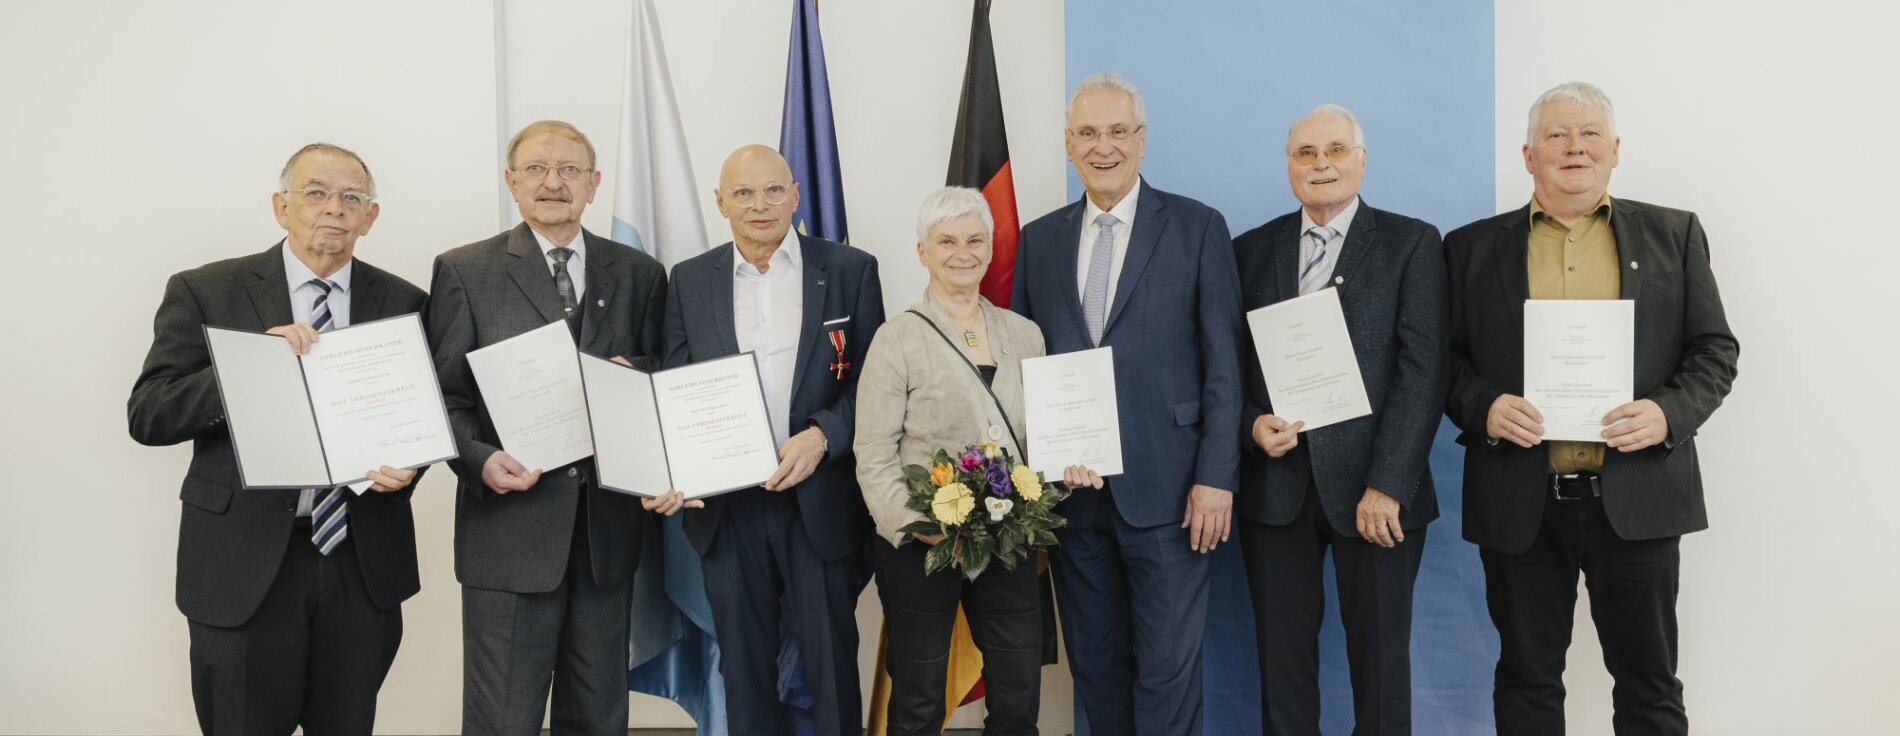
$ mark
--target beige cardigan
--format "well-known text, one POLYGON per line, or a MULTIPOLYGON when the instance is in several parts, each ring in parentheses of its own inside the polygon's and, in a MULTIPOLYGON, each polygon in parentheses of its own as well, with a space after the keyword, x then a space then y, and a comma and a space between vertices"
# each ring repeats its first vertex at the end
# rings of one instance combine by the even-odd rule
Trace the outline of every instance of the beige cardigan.
MULTIPOLYGON (((939 448, 955 454, 965 445, 991 440, 1020 459, 1022 450, 1014 445, 1008 426, 1024 442, 1021 360, 1047 354, 1040 329, 1028 319, 980 300, 993 356, 998 363, 992 389, 1009 416, 1001 417, 992 398, 959 350, 945 341, 932 326, 911 313, 896 313, 881 327, 869 348, 857 387, 855 452, 859 484, 879 535, 898 546, 910 537, 897 531, 920 516, 904 506, 909 493, 900 468, 910 464, 928 465, 939 448)), ((911 307, 926 315, 955 340, 956 326, 927 290, 923 300, 911 307)))

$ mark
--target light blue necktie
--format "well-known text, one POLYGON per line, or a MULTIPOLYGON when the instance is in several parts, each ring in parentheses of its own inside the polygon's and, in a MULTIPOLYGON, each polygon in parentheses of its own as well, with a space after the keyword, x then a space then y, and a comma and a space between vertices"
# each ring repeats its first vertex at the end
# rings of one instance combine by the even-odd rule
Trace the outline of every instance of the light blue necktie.
POLYGON ((1108 288, 1113 262, 1114 227, 1120 222, 1117 217, 1104 212, 1096 218, 1095 222, 1098 227, 1098 234, 1092 246, 1089 267, 1086 277, 1083 298, 1084 317, 1092 345, 1099 346, 1104 331, 1108 302, 1108 288))
POLYGON ((1299 277, 1299 291, 1302 295, 1312 293, 1322 287, 1328 274, 1321 271, 1320 264, 1325 260, 1327 244, 1336 235, 1333 230, 1324 226, 1316 226, 1306 231, 1306 236, 1313 241, 1314 246, 1312 254, 1302 268, 1299 277))

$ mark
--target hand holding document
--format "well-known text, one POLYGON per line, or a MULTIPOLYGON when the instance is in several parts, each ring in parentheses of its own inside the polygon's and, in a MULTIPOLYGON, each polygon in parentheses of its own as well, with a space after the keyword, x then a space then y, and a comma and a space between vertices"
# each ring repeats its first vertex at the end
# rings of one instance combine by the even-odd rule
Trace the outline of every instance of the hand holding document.
POLYGON ((1022 361, 1028 452, 1035 467, 1049 471, 1070 466, 1085 466, 1103 478, 1124 472, 1112 346, 1030 359, 1022 361))
POLYGON ((529 471, 554 469, 589 457, 593 452, 586 400, 573 336, 565 322, 558 321, 468 353, 467 357, 503 449, 529 471))
POLYGON ((1527 300, 1524 315, 1524 397, 1543 415, 1544 440, 1602 442, 1603 417, 1616 407, 1632 400, 1634 365, 1633 328, 1634 302, 1626 300, 1527 300))
POLYGON ((648 374, 607 360, 583 354, 579 362, 586 389, 599 481, 603 488, 656 499, 672 488, 689 500, 760 485, 778 468, 778 458, 754 355, 745 353, 648 374))
POLYGON ((1329 288, 1253 310, 1246 315, 1274 415, 1290 423, 1303 421, 1306 431, 1370 415, 1371 408, 1336 290, 1329 288))
POLYGON ((454 457, 455 449, 429 349, 418 318, 412 314, 323 333, 304 356, 296 355, 285 338, 275 335, 206 326, 205 332, 245 488, 318 488, 349 484, 359 494, 370 485, 365 471, 387 465, 408 470, 454 457))

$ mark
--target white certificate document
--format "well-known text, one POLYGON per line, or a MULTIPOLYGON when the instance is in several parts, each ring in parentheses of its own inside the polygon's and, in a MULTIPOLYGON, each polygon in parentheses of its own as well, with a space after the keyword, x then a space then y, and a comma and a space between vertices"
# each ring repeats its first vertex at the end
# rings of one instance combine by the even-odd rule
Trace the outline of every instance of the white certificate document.
POLYGON ((601 488, 652 498, 674 488, 690 500, 760 485, 778 468, 778 455, 753 353, 744 353, 649 374, 588 355, 580 356, 595 447, 595 460, 601 488))
POLYGON ((1524 315, 1524 397, 1542 414, 1545 440, 1602 442, 1603 416, 1618 406, 1633 400, 1634 347, 1633 342, 1634 302, 1627 300, 1526 300, 1524 315))
POLYGON ((558 321, 466 354, 502 448, 527 469, 551 470, 589 457, 594 452, 576 345, 566 323, 558 321))
POLYGON ((1123 473, 1123 464, 1112 346, 1022 360, 1028 459, 1042 472, 1058 475, 1069 465, 1083 465, 1105 477, 1123 473))
POLYGON ((1372 412, 1336 290, 1328 288, 1254 310, 1246 316, 1274 415, 1290 422, 1305 421, 1303 432, 1368 415, 1372 412))
POLYGON ((384 465, 405 468, 421 467, 454 457, 455 449, 429 349, 417 315, 410 314, 324 333, 305 356, 295 356, 280 336, 206 326, 205 331, 239 462, 240 475, 246 488, 320 488, 365 482, 367 470, 384 465))

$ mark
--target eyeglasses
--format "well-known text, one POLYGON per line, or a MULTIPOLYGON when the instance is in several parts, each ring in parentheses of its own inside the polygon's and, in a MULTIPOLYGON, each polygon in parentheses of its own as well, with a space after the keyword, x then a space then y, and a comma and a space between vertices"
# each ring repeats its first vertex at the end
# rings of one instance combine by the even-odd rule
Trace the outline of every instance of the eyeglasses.
POLYGON ((1084 145, 1093 144, 1102 138, 1117 143, 1125 142, 1145 128, 1145 124, 1131 128, 1117 125, 1104 131, 1089 127, 1064 131, 1084 145))
MULTIPOLYGON (((1322 154, 1322 150, 1309 146, 1304 146, 1288 153, 1289 158, 1296 163, 1302 165, 1310 165, 1316 163, 1322 154)), ((1323 149, 1323 153, 1328 161, 1343 161, 1353 150, 1363 150, 1363 146, 1350 146, 1339 143, 1329 145, 1323 149)))
POLYGON ((302 198, 305 203, 314 206, 321 206, 327 203, 333 195, 339 198, 345 209, 358 210, 368 207, 374 200, 373 195, 353 190, 347 190, 335 193, 320 187, 311 186, 298 190, 286 190, 282 193, 289 195, 296 195, 302 198))
POLYGON ((515 170, 527 178, 533 180, 545 179, 551 171, 557 173, 561 179, 570 181, 579 179, 584 175, 592 171, 592 168, 586 168, 571 164, 554 167, 539 163, 532 163, 515 170))
POLYGON ((762 190, 744 186, 739 187, 726 191, 726 197, 733 203, 742 207, 752 205, 755 198, 762 198, 766 204, 774 206, 783 204, 789 200, 791 189, 789 185, 781 183, 772 183, 765 186, 762 190))

